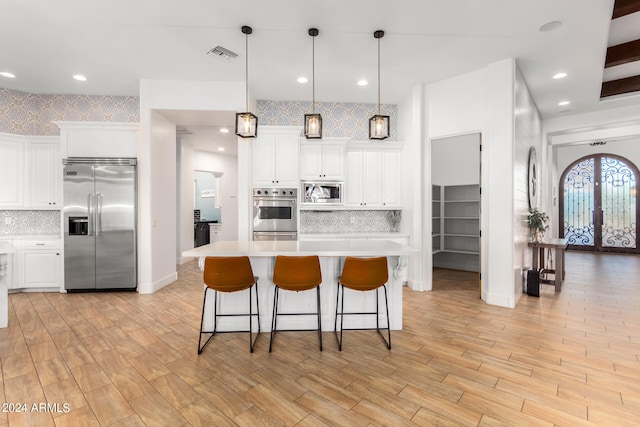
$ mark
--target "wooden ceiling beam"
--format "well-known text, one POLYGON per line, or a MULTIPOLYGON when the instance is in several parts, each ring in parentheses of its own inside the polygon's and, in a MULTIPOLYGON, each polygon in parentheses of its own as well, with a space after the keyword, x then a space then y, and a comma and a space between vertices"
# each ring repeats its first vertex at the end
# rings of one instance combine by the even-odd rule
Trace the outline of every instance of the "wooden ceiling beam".
POLYGON ((616 66, 640 60, 640 40, 635 40, 607 48, 605 64, 605 68, 616 66))
POLYGON ((614 8, 613 10, 612 19, 614 19, 634 13, 640 11, 640 0, 615 0, 614 8))
POLYGON ((601 98, 633 92, 640 91, 640 76, 635 76, 606 82, 603 82, 601 90, 601 98))

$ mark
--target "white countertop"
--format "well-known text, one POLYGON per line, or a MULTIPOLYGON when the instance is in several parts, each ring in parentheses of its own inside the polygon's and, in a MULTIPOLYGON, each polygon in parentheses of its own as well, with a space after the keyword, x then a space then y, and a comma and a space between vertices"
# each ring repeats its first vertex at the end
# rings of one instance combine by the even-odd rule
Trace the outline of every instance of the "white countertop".
POLYGON ((182 252, 182 257, 229 256, 272 257, 279 255, 287 255, 298 256, 315 255, 328 257, 339 256, 386 256, 415 255, 421 253, 416 249, 387 240, 354 240, 346 239, 341 241, 329 240, 281 241, 220 241, 182 252))
POLYGON ((30 234, 28 235, 0 235, 0 241, 9 240, 19 240, 40 239, 44 240, 55 239, 61 239, 61 234, 30 234))

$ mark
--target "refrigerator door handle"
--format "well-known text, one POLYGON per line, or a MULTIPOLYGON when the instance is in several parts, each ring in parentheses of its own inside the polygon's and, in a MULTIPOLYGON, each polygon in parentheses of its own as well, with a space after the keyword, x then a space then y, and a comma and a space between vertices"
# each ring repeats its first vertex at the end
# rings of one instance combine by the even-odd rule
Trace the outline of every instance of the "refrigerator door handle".
POLYGON ((87 196, 87 201, 88 223, 88 235, 92 236, 94 234, 93 213, 93 196, 90 192, 87 196))
POLYGON ((97 221, 96 228, 96 236, 100 236, 102 231, 102 199, 103 195, 97 192, 96 197, 96 223, 97 221))

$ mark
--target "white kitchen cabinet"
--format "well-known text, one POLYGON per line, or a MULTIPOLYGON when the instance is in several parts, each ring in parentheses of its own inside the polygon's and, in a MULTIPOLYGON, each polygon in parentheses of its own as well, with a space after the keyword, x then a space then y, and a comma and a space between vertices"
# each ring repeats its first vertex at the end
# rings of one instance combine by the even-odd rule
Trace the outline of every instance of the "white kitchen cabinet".
POLYGON ((24 204, 24 164, 25 142, 23 137, 6 134, 0 134, 0 208, 21 208, 24 204))
POLYGON ((253 186, 258 187, 292 187, 297 188, 299 184, 299 144, 300 128, 259 128, 258 136, 252 143, 253 173, 253 186))
POLYGON ((222 224, 216 223, 209 223, 210 239, 210 243, 213 243, 217 241, 221 240, 222 230, 222 224))
POLYGON ((356 208, 375 208, 381 206, 381 183, 382 179, 381 170, 381 152, 377 149, 358 149, 347 151, 347 171, 345 187, 346 196, 345 201, 346 206, 356 208))
POLYGON ((344 169, 346 153, 346 139, 343 140, 335 142, 311 143, 307 143, 303 140, 300 147, 300 160, 301 180, 312 181, 318 180, 323 181, 344 181, 344 169))
POLYGON ((381 151, 382 159, 382 176, 381 189, 382 193, 381 197, 383 206, 387 208, 400 208, 402 204, 401 197, 402 192, 401 191, 401 151, 397 149, 384 149, 381 151))
POLYGON ((15 289, 43 289, 50 288, 53 290, 59 290, 61 286, 61 276, 62 266, 61 243, 60 239, 26 239, 15 241, 18 248, 18 262, 19 278, 17 282, 14 286, 15 289))
POLYGON ((400 189, 401 175, 400 163, 401 146, 397 145, 393 146, 388 145, 376 146, 370 143, 368 147, 347 147, 347 158, 345 186, 346 197, 345 206, 356 209, 401 209, 400 189))
POLYGON ((52 141, 45 140, 37 141, 29 141, 27 148, 27 158, 26 165, 27 173, 26 186, 28 190, 26 196, 26 206, 30 208, 47 209, 58 209, 62 208, 61 197, 61 188, 62 179, 61 175, 62 165, 60 155, 60 144, 58 138, 52 141))

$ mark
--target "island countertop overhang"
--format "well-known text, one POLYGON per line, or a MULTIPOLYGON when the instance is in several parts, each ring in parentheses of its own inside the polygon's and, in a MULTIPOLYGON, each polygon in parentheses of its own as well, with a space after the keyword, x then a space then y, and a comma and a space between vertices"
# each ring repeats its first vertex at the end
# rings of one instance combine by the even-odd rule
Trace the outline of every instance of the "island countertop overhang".
POLYGON ((362 257, 385 256, 396 256, 419 255, 420 251, 411 247, 388 240, 356 240, 347 239, 340 241, 313 240, 297 241, 219 241, 182 252, 183 257, 229 256, 272 257, 280 255, 301 256, 316 255, 322 257, 331 257, 354 256, 362 257))

